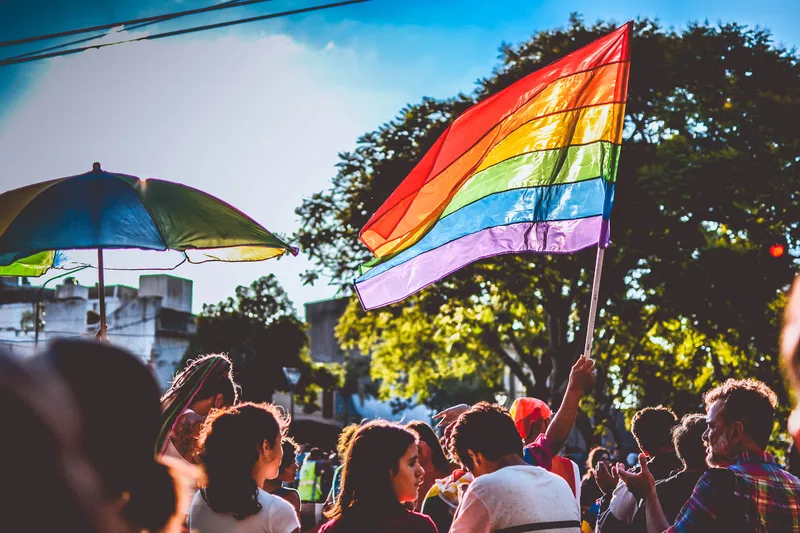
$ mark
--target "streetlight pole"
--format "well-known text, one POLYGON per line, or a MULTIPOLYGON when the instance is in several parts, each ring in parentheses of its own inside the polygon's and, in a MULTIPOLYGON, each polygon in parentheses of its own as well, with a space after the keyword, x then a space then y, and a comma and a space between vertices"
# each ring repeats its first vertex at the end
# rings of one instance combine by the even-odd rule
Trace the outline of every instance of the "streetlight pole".
POLYGON ((283 371, 289 385, 290 399, 290 425, 294 420, 294 392, 303 372, 300 369, 291 367, 283 367, 283 371))

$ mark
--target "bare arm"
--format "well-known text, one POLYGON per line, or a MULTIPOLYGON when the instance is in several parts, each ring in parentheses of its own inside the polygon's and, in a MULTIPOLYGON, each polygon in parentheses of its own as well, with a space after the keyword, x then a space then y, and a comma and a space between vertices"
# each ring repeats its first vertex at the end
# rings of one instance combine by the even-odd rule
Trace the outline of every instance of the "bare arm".
POLYGON ((296 512, 298 516, 298 520, 300 519, 301 501, 300 497, 298 493, 294 491, 286 494, 286 500, 294 507, 296 512))
POLYGON ((646 515, 647 529, 648 533, 661 533, 669 528, 669 524, 665 516, 661 504, 655 491, 645 499, 646 506, 646 515))
POLYGON ((196 413, 191 412, 187 412, 180 417, 176 423, 171 436, 173 444, 182 457, 191 463, 198 464, 200 461, 198 454, 197 440, 199 436, 204 417, 196 413))
POLYGON ((593 383, 594 360, 581 356, 572 367, 564 398, 560 407, 546 431, 546 435, 550 443, 553 454, 557 453, 566 441, 573 427, 578 411, 581 398, 584 392, 593 383))

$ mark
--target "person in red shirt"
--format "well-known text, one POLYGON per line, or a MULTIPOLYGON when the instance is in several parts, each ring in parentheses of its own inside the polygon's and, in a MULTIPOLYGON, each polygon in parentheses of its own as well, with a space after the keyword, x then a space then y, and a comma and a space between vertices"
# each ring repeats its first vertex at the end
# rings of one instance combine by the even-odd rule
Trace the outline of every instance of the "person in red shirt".
POLYGON ((383 533, 439 533, 429 517, 410 510, 418 496, 418 490, 424 479, 424 471, 419 463, 417 435, 399 425, 383 421, 373 421, 360 427, 354 437, 344 463, 341 492, 333 509, 325 514, 330 520, 320 529, 320 533, 359 533, 367 531, 379 531, 383 533))

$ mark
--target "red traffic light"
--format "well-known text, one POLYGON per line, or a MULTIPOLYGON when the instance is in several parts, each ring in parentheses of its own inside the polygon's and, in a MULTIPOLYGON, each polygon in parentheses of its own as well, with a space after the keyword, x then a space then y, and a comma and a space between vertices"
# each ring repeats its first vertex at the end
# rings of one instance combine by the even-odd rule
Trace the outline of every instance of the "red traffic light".
POLYGON ((771 256, 775 258, 777 258, 781 257, 785 253, 785 249, 783 245, 781 244, 775 244, 771 246, 770 245, 769 251, 771 256))

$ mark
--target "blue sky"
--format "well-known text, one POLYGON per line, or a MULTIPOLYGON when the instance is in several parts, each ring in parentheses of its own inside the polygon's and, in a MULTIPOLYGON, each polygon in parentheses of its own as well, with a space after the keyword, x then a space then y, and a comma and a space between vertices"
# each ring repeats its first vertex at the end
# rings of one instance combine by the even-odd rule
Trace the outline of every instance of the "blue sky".
MULTIPOLYGON (((778 42, 790 47, 800 44, 800 1, 682 0, 661 1, 375 0, 369 3, 329 11, 162 40, 113 47, 62 58, 0 68, 0 192, 42 180, 88 171, 95 159, 109 170, 182 182, 206 190, 239 207, 271 230, 289 234, 298 226, 293 210, 305 197, 328 186, 339 151, 353 149, 357 137, 392 118, 400 108, 425 96, 444 97, 471 90, 476 79, 489 74, 497 59, 500 42, 519 43, 538 30, 565 25, 571 11, 581 12, 588 23, 600 19, 622 22, 638 16, 658 18, 666 26, 681 27, 692 21, 730 21, 769 28, 778 42)), ((149 0, 0 0, 0 41, 209 5, 215 0, 153 1, 149 0)), ((204 302, 215 302, 260 276, 274 271, 301 312, 303 302, 330 297, 335 292, 323 283, 302 287, 298 275, 310 265, 303 257, 252 264, 214 264, 182 266, 175 274, 195 280, 195 310, 204 302)), ((276 0, 260 4, 135 30, 133 36, 231 17, 244 17, 321 3, 325 0, 276 0)), ((135 284, 138 274, 109 272, 106 283, 135 284)), ((28 46, 0 49, 3 56, 33 50, 28 46)), ((78 276, 82 283, 94 284, 94 273, 88 271, 78 276)))

